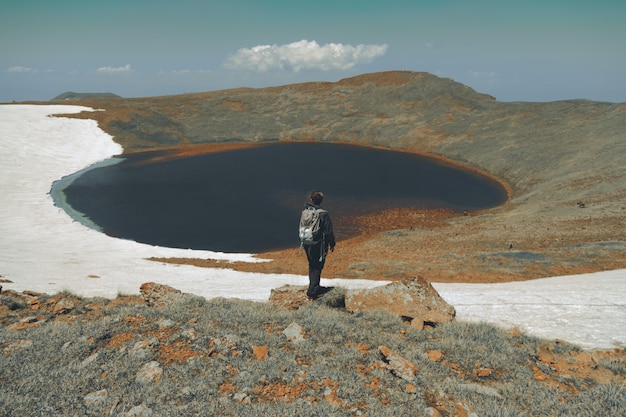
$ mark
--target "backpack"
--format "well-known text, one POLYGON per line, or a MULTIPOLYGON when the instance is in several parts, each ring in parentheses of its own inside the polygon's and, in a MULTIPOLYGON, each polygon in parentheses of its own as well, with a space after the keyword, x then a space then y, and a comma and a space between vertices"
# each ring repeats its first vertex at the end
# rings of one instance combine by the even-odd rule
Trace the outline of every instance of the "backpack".
POLYGON ((320 208, 317 209, 313 207, 307 207, 302 212, 299 227, 299 235, 301 246, 311 246, 320 242, 322 236, 320 236, 320 213, 327 211, 320 208))

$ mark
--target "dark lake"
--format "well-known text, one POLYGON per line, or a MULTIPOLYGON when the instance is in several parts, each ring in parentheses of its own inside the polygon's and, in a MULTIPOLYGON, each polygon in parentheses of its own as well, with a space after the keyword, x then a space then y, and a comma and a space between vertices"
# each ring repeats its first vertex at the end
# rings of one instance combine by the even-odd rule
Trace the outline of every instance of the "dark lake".
POLYGON ((394 207, 449 208, 460 211, 481 209, 499 205, 506 201, 506 191, 499 183, 473 172, 429 158, 409 153, 346 145, 317 143, 276 143, 235 150, 160 161, 153 161, 154 153, 137 154, 124 158, 121 162, 97 167, 87 170, 61 186, 66 201, 63 205, 81 213, 108 235, 160 246, 211 250, 225 252, 257 252, 298 246, 297 225, 305 199, 312 190, 321 189, 326 197, 323 205, 331 214, 340 240, 351 236, 355 232, 341 226, 342 219, 394 207))

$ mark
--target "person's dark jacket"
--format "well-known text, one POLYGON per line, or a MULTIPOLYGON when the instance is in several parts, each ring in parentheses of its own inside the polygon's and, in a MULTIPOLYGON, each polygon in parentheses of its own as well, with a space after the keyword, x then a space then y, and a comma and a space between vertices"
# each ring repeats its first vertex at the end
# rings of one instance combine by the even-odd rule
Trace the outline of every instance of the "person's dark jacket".
MULTIPOLYGON (((324 251, 328 250, 329 247, 333 251, 336 243, 331 219, 329 213, 326 211, 322 211, 320 214, 320 230, 323 234, 323 240, 320 241, 320 244, 325 244, 324 251)), ((308 202, 304 204, 306 208, 312 207, 318 210, 320 207, 308 202)))

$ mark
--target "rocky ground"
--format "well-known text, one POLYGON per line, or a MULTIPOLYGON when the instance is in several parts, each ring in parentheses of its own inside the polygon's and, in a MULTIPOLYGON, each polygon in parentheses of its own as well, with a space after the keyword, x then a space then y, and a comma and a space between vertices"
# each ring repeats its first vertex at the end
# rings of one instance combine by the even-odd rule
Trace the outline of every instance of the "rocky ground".
MULTIPOLYGON (((239 89, 197 94, 136 99, 83 100, 75 102, 107 111, 84 113, 77 117, 93 118, 128 151, 167 150, 158 157, 177 157, 270 141, 328 141, 381 147, 421 153, 457 164, 493 177, 508 189, 510 198, 504 206, 467 214, 442 211, 393 210, 363 218, 334 217, 335 226, 359 224, 360 237, 340 241, 324 272, 326 277, 396 279, 419 273, 434 281, 461 282, 496 282, 626 268, 626 151, 626 105, 576 100, 546 103, 502 103, 454 81, 423 73, 399 71, 364 75, 332 83, 310 83, 262 89, 239 89)), ((199 266, 232 268, 246 271, 306 273, 305 256, 294 248, 258 255, 273 261, 266 263, 224 265, 210 260, 166 260, 172 262, 191 262, 199 266)))
MULTIPOLYGON (((588 402, 583 408, 613 416, 623 410, 623 393, 611 398, 588 398, 595 393, 611 393, 611 387, 623 387, 625 350, 584 352, 566 342, 533 340, 513 329, 507 333, 477 324, 446 329, 432 324, 394 323, 392 317, 373 324, 374 316, 364 316, 360 310, 372 302, 374 310, 382 307, 376 297, 438 297, 427 281, 417 279, 390 290, 357 291, 345 295, 345 306, 335 302, 341 298, 332 292, 315 302, 306 301, 303 287, 285 287, 273 292, 270 302, 274 311, 247 301, 205 300, 163 285, 146 283, 140 287, 141 296, 121 296, 115 299, 83 299, 66 292, 54 295, 3 291, 0 306, 0 355, 16 367, 22 358, 41 356, 44 366, 33 375, 26 371, 11 375, 7 365, 0 377, 20 382, 16 386, 5 384, 15 394, 25 386, 31 396, 43 388, 29 385, 36 380, 54 393, 55 397, 4 404, 9 413, 25 407, 32 411, 52 406, 59 410, 129 416, 142 410, 146 414, 154 408, 176 405, 177 415, 185 415, 186 407, 218 405, 222 411, 242 404, 248 415, 254 415, 252 404, 283 408, 287 405, 329 407, 333 415, 379 415, 379 406, 391 416, 394 410, 415 411, 416 403, 423 403, 425 415, 457 416, 482 415, 501 415, 503 405, 523 414, 515 396, 522 395, 542 415, 554 415, 558 409, 574 411, 578 402, 588 402), (323 365, 323 357, 305 353, 329 349, 327 337, 317 333, 334 321, 348 327, 340 343, 332 343, 331 357, 348 358, 341 372, 323 365), (275 363, 278 357, 283 366, 277 378, 267 377, 262 362, 275 363), (64 366, 74 370, 78 385, 60 381, 64 366), (58 339, 43 345, 47 332, 59 330, 58 339), (512 385, 534 389, 535 398, 512 385), (513 350, 518 357, 502 357, 504 349, 513 350), (448 332, 458 332, 456 342, 448 340, 448 332), (358 395, 351 395, 348 387, 356 384, 358 395), (486 346, 497 338, 503 346, 486 346), (49 346, 61 346, 59 351, 46 352, 49 346), (47 357, 55 357, 58 363, 46 363, 47 357), (351 376, 338 375, 355 373, 356 381, 349 382, 351 376), (245 387, 244 382, 256 381, 257 385, 245 387), (358 314, 346 317, 345 310, 358 314), (490 400, 499 404, 496 412, 490 400), (310 323, 311 315, 319 317, 310 323)), ((411 314, 439 321, 450 321, 450 307, 441 299, 429 309, 418 303, 407 303, 393 315, 411 314)), ((9 398, 0 395, 0 403, 9 398)))

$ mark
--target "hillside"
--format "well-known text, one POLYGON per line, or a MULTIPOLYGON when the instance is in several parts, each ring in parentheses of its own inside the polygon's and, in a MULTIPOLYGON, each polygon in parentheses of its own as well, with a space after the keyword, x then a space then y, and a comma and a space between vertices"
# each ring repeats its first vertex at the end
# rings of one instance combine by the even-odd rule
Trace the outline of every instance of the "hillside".
POLYGON ((122 296, 111 300, 99 298, 84 299, 67 292, 52 295, 6 291, 0 295, 0 408, 6 416, 213 416, 459 416, 623 416, 626 399, 623 383, 626 370, 624 350, 585 352, 565 342, 536 339, 515 329, 505 330, 486 324, 453 321, 421 330, 388 313, 379 310, 350 314, 340 307, 341 293, 338 288, 318 301, 290 310, 268 303, 216 298, 210 300, 147 282, 140 289, 142 296, 122 296))
MULTIPOLYGON (((578 100, 546 103, 500 102, 454 81, 423 73, 397 71, 364 75, 335 82, 308 83, 260 89, 245 88, 185 95, 129 99, 80 100, 75 103, 107 110, 79 115, 85 118, 94 118, 128 152, 170 148, 172 155, 211 151, 207 144, 230 145, 268 141, 325 141, 375 146, 416 152, 448 160, 493 176, 510 189, 510 200, 503 206, 464 216, 460 213, 407 211, 382 213, 365 219, 345 219, 362 223, 363 236, 339 244, 325 271, 326 276, 393 279, 420 272, 433 281, 507 281, 620 268, 625 268, 626 233, 624 228, 626 188, 626 105, 578 100)), ((271 263, 230 265, 239 269, 266 272, 300 271, 301 257, 291 250, 261 255, 275 260, 271 263)), ((195 260, 196 265, 217 266, 209 260, 195 260)))
POLYGON ((121 98, 117 95, 112 93, 79 93, 69 91, 71 92, 66 92, 59 95, 50 100, 54 102, 59 101, 77 100, 90 99, 104 99, 121 98))

